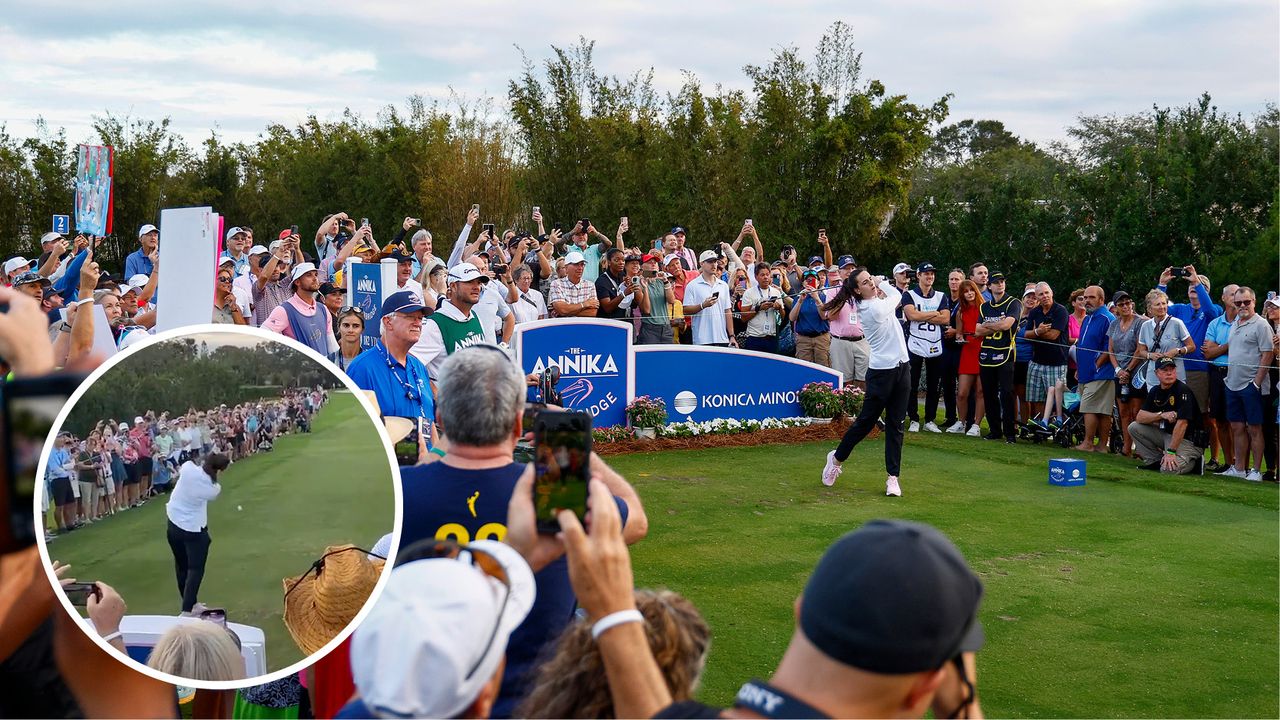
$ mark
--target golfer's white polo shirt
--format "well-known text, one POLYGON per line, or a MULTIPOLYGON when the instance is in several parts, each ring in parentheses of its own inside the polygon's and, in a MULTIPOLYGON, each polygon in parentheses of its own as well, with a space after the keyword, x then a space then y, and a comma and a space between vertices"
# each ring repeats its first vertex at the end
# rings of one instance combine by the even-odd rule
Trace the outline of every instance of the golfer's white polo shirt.
POLYGON ((167 518, 175 525, 186 532, 199 532, 207 527, 207 502, 218 497, 222 489, 202 468, 191 461, 186 461, 180 469, 178 480, 166 505, 167 518))

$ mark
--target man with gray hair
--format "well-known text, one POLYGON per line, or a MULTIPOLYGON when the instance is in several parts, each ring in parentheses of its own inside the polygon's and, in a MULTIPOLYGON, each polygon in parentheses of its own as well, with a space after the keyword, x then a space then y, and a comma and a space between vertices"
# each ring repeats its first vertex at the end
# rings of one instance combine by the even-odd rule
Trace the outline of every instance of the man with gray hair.
POLYGON ((1269 324, 1256 310, 1256 295, 1250 287, 1241 286, 1234 295, 1236 322, 1231 326, 1228 338, 1228 369, 1225 381, 1228 420, 1231 424, 1235 464, 1217 475, 1240 478, 1253 482, 1262 482, 1261 469, 1264 451, 1263 423, 1275 421, 1269 412, 1269 405, 1263 399, 1272 389, 1266 375, 1275 356, 1272 339, 1274 332, 1269 324))
MULTIPOLYGON (((1047 282, 1039 282, 1036 287, 1038 305, 1029 311, 1026 339, 1032 342, 1032 356, 1028 371, 1026 399, 1033 405, 1036 416, 1044 412, 1047 399, 1052 392, 1057 404, 1055 417, 1060 420, 1064 417, 1061 386, 1065 384, 1067 365, 1068 312, 1065 307, 1054 302, 1052 289, 1047 282)), ((1040 424, 1047 426, 1047 420, 1040 420, 1040 424)))
MULTIPOLYGON (((516 443, 523 434, 522 420, 526 390, 525 377, 506 354, 494 346, 482 345, 458 349, 440 364, 436 417, 441 435, 445 438, 430 458, 444 454, 438 462, 402 469, 403 513, 401 549, 421 539, 453 540, 463 544, 476 540, 502 540, 506 535, 507 511, 512 492, 527 465, 512 462, 516 443)), ((557 637, 572 618, 576 601, 569 582, 566 560, 561 557, 536 574, 537 599, 525 622, 511 635, 507 651, 507 668, 493 715, 507 718, 524 691, 539 652, 557 637)), ((647 519, 635 489, 594 453, 591 458, 591 474, 608 486, 625 522, 624 537, 631 544, 647 535, 647 519)))

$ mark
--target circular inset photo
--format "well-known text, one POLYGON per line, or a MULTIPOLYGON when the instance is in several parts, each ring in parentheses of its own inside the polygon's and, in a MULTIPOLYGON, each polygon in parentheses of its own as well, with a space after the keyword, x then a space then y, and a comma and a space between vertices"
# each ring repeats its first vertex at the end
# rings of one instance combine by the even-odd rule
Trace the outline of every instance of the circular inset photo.
POLYGON ((259 329, 205 327, 160 335, 120 355, 93 373, 68 401, 55 422, 39 468, 35 502, 37 534, 51 579, 62 588, 65 608, 79 617, 87 634, 168 682, 224 689, 283 677, 344 638, 378 589, 400 515, 397 473, 389 445, 366 397, 319 355, 295 342, 259 329))

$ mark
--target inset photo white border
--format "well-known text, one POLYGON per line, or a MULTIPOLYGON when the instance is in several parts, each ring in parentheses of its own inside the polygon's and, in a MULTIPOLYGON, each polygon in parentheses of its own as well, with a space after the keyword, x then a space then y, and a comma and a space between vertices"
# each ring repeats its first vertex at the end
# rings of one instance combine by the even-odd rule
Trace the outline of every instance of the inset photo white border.
MULTIPOLYGON (((387 583, 394 564, 402 530, 403 502, 400 471, 382 420, 363 391, 333 363, 312 349, 290 338, 257 327, 209 323, 185 327, 160 333, 132 345, 113 356, 91 372, 71 396, 58 414, 46 439, 37 470, 37 479, 45 476, 49 449, 74 406, 99 378, 140 351, 157 343, 195 335, 222 334, 253 337, 260 341, 275 341, 305 355, 339 378, 357 399, 376 428, 385 450, 387 462, 392 469, 394 509, 391 549, 379 578, 371 594, 352 622, 321 649, 286 668, 238 681, 203 681, 171 675, 154 669, 122 653, 93 631, 60 588, 60 583, 54 572, 42 526, 36 529, 37 543, 46 574, 63 608, 98 646, 132 669, 163 682, 180 686, 211 690, 230 690, 269 683, 299 672, 331 652, 349 637, 368 614, 387 583)), ((33 502, 35 522, 41 523, 45 493, 36 491, 33 502)))

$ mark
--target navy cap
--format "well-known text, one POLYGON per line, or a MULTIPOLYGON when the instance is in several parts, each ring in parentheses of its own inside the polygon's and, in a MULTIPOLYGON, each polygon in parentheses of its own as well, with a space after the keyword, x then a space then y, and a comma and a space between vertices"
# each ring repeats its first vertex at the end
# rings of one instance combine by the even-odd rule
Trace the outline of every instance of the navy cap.
POLYGON ((929 525, 894 520, 874 520, 835 542, 822 557, 806 585, 801 602, 799 625, 806 638, 824 654, 843 664, 877 674, 905 674, 936 670, 962 652, 979 649, 984 641, 977 613, 983 591, 982 583, 950 540, 929 525))
POLYGON ((916 273, 929 272, 936 272, 936 268, 933 264, 928 262, 924 262, 919 265, 916 269, 916 273))
POLYGON ((999 281, 1006 281, 1006 275, 1001 271, 990 272, 988 279, 988 282, 991 283, 999 281))
POLYGON ((394 293, 385 300, 381 307, 381 315, 385 317, 392 313, 410 313, 423 311, 427 309, 422 303, 422 298, 412 291, 407 290, 394 293))
POLYGON ((414 259, 413 255, 404 251, 400 246, 396 246, 396 249, 392 252, 385 255, 384 257, 393 259, 399 262, 410 262, 414 259))
POLYGON ((1155 367, 1157 370, 1177 366, 1176 361, 1172 358, 1164 357, 1155 361, 1155 367))
POLYGON ((319 293, 322 295, 327 295, 345 292, 342 288, 331 282, 323 282, 319 288, 319 293))
POLYGON ((836 265, 841 268, 851 265, 857 265, 852 255, 841 255, 837 260, 836 265))
POLYGON ((806 264, 810 267, 816 263, 823 265, 825 268, 825 263, 822 257, 818 256, 811 256, 806 264))
POLYGON ((677 225, 670 230, 669 234, 687 234, 685 228, 681 226, 677 225))

